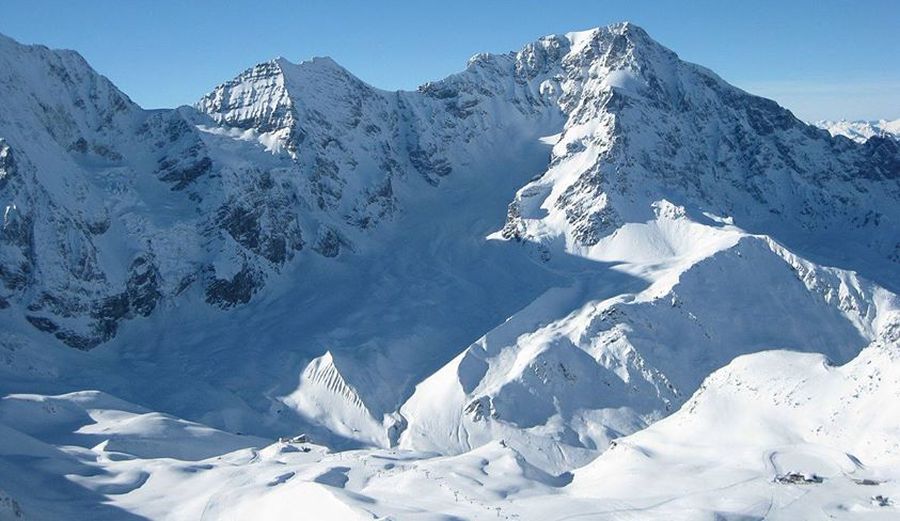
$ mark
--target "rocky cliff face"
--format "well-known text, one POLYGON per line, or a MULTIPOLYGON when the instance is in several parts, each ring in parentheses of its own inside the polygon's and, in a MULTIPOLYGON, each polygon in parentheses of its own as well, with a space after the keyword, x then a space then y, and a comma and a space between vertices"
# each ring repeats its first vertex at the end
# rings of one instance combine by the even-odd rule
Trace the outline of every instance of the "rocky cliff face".
POLYGON ((3 39, 2 193, 6 217, 4 228, 3 301, 25 315, 33 325, 83 349, 114 336, 118 320, 155 308, 148 300, 175 298, 190 288, 214 306, 228 307, 248 302, 269 277, 302 251, 334 258, 405 207, 396 187, 424 180, 435 187, 456 169, 470 167, 465 158, 475 142, 506 133, 558 134, 545 174, 523 187, 512 202, 502 236, 537 243, 546 258, 554 241, 563 240, 568 250, 589 249, 624 223, 650 216, 650 203, 661 198, 718 215, 730 215, 748 229, 764 230, 772 221, 789 225, 796 233, 836 229, 885 257, 899 258, 897 238, 884 223, 896 219, 900 154, 896 141, 875 138, 860 147, 802 123, 773 102, 741 92, 700 67, 685 63, 631 24, 543 38, 512 54, 473 56, 465 71, 411 92, 385 92, 368 86, 326 57, 296 64, 280 59, 257 65, 204 96, 194 108, 144 112, 72 52, 25 46, 3 39), (126 302, 136 279, 152 286, 137 305, 126 302))
POLYGON ((803 123, 776 103, 735 89, 704 68, 683 62, 672 52, 651 40, 642 29, 627 24, 577 34, 560 64, 565 78, 558 103, 569 118, 555 146, 546 175, 522 188, 511 206, 503 236, 545 242, 562 237, 571 249, 589 249, 624 223, 650 217, 650 204, 661 197, 703 212, 732 216, 738 224, 749 229, 788 235, 835 229, 884 257, 896 257, 897 237, 883 222, 897 218, 890 202, 898 197, 898 149, 896 141, 877 138, 862 147, 832 138, 821 130, 803 123))
POLYGON ((281 58, 254 67, 200 99, 195 109, 143 111, 73 52, 24 46, 7 39, 2 42, 4 109, 0 132, 3 137, 3 202, 6 209, 3 274, 6 306, 13 305, 33 326, 83 350, 112 338, 121 319, 152 312, 158 301, 196 292, 209 304, 225 308, 246 303, 264 284, 302 249, 329 258, 354 248, 354 235, 365 233, 403 209, 394 188, 397 183, 424 181, 433 187, 462 163, 468 144, 507 125, 532 125, 549 107, 541 101, 535 109, 533 86, 522 84, 507 93, 507 77, 517 76, 521 64, 510 56, 477 58, 467 72, 411 93, 388 93, 369 87, 326 57, 295 65, 281 58), (138 304, 130 303, 135 279, 148 286, 138 304), (513 102, 514 119, 495 107, 513 102), (41 208, 42 218, 36 223, 34 211, 41 208))
POLYGON ((296 196, 275 185, 269 171, 242 165, 229 165, 211 148, 193 120, 199 116, 192 110, 143 111, 72 52, 23 46, 5 38, 0 44, 0 58, 4 65, 1 135, 3 160, 2 197, 5 210, 2 273, 5 303, 35 327, 78 349, 89 349, 113 337, 121 320, 150 314, 162 298, 173 298, 194 285, 215 305, 228 306, 247 301, 269 270, 276 270, 304 244, 297 223, 296 196), (225 266, 224 274, 213 266, 225 266))

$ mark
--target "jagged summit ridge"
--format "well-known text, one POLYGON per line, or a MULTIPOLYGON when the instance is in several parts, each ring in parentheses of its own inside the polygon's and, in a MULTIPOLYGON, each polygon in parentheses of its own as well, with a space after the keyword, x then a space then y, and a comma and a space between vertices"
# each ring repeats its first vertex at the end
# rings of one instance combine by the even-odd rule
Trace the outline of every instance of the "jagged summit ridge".
MULTIPOLYGON (((629 67, 648 69, 656 54, 675 55, 655 42, 641 29, 628 22, 562 36, 550 35, 527 45, 521 51, 504 54, 478 53, 468 61, 466 70, 439 81, 426 83, 415 92, 386 92, 368 86, 329 58, 317 58, 296 64, 281 58, 259 64, 218 87, 198 101, 197 108, 223 124, 264 134, 276 131, 292 153, 305 138, 304 121, 317 123, 326 106, 340 107, 350 99, 359 111, 366 102, 386 104, 389 111, 402 111, 403 106, 411 105, 424 110, 427 114, 400 114, 401 118, 435 116, 439 110, 466 118, 480 111, 477 107, 488 99, 496 98, 515 104, 520 111, 542 110, 528 105, 553 105, 562 93, 555 83, 565 78, 580 79, 573 71, 595 65, 609 69, 629 67), (517 83, 512 89, 508 83, 511 79, 517 83)), ((346 117, 345 122, 355 125, 355 119, 346 117)), ((360 116, 351 110, 351 116, 360 116)), ((428 130, 441 132, 440 128, 428 130)))
MULTIPOLYGON (((546 173, 522 189, 510 206, 502 236, 537 242, 545 257, 559 240, 567 251, 587 250, 622 223, 648 216, 649 205, 662 197, 696 210, 734 216, 751 229, 773 220, 800 223, 801 228, 831 229, 844 224, 854 235, 874 233, 859 245, 889 257, 899 257, 897 243, 879 223, 892 218, 891 199, 897 194, 897 143, 878 140, 859 147, 830 140, 827 135, 802 123, 773 102, 741 92, 703 68, 685 63, 633 24, 623 24, 542 38, 513 53, 475 55, 464 71, 411 92, 385 92, 367 85, 326 57, 295 64, 280 58, 254 66, 198 101, 196 110, 144 112, 88 67, 77 54, 24 47, 6 39, 7 86, 37 83, 30 70, 60 78, 51 91, 42 86, 27 101, 9 106, 18 124, 45 129, 58 148, 52 155, 28 150, 36 141, 6 130, 6 139, 25 161, 45 162, 54 157, 68 165, 64 184, 90 195, 73 212, 89 229, 101 230, 109 218, 103 195, 85 184, 83 171, 124 167, 136 172, 149 170, 175 190, 213 207, 200 226, 226 261, 156 268, 162 286, 176 289, 202 281, 207 299, 227 306, 246 302, 265 284, 266 277, 310 242, 319 254, 332 257, 360 240, 358 234, 394 217, 406 204, 400 196, 420 179, 434 186, 460 167, 477 143, 501 142, 511 132, 536 136, 558 135, 546 173), (251 162, 237 168, 228 164, 223 146, 234 140, 251 162), (34 95, 73 100, 67 108, 44 101, 34 102, 34 95), (868 193, 884 199, 872 205, 859 204, 868 193), (289 170, 303 173, 273 184, 289 170), (253 142, 274 156, 257 155, 253 142)), ((65 209, 72 205, 57 179, 36 180, 65 209)), ((94 304, 78 305, 94 316, 109 315, 109 304, 94 296, 94 304)), ((135 244, 135 257, 166 259, 135 244)), ((38 175, 51 170, 50 162, 34 165, 38 175)), ((103 274, 114 269, 98 265, 88 273, 103 274)), ((21 213, 30 205, 21 199, 14 203, 21 213)), ((84 241, 88 253, 94 248, 88 234, 84 241)), ((22 96, 10 91, 8 101, 22 96)))

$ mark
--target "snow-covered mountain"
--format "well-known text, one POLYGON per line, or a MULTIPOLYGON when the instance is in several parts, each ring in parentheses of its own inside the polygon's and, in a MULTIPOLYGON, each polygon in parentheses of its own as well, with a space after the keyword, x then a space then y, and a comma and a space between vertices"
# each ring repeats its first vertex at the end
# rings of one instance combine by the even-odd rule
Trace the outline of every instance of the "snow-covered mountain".
MULTIPOLYGON (((369 86, 326 57, 298 63, 279 58, 250 68, 185 108, 148 111, 138 107, 74 53, 0 39, 0 199, 5 210, 0 245, 0 427, 9 441, 0 457, 0 517, 74 517, 76 508, 95 518, 224 518, 289 512, 294 501, 318 503, 321 517, 427 517, 437 511, 467 519, 552 512, 610 518, 695 493, 687 481, 650 498, 640 486, 694 467, 724 487, 744 475, 763 481, 788 468, 722 463, 738 444, 752 444, 752 457, 782 453, 802 471, 843 463, 815 447, 830 446, 865 464, 894 461, 899 443, 887 420, 867 435, 878 442, 879 456, 854 444, 862 417, 848 411, 834 381, 874 379, 872 363, 891 371, 900 329, 900 142, 880 134, 858 143, 802 122, 776 103, 733 88, 707 69, 683 61, 631 23, 543 38, 514 53, 475 55, 462 72, 410 92, 387 92, 369 86), (811 400, 790 420, 780 407, 797 388, 811 400), (716 414, 743 414, 762 425, 755 431, 729 425, 716 414), (259 449, 277 437, 306 431, 315 443, 282 443, 259 449), (821 376, 822 357, 846 366, 821 376), (830 425, 815 431, 822 410, 834 411, 830 425), (596 490, 625 472, 627 486, 596 490), (702 412, 711 395, 722 404, 702 412)), ((698 481, 697 503, 678 506, 686 519, 759 513, 755 503, 775 485, 737 487, 742 506, 715 503, 698 481)), ((888 382, 853 392, 872 408, 898 387, 888 382)), ((829 486, 827 493, 853 495, 853 486, 829 486)), ((651 512, 664 520, 676 515, 667 507, 651 512)), ((770 509, 796 508, 772 498, 770 509)))
POLYGON ((889 346, 879 342, 866 348, 856 359, 839 368, 819 355, 773 351, 740 358, 708 378, 703 386, 679 412, 641 432, 618 441, 612 449, 576 473, 569 489, 573 496, 601 501, 606 497, 646 506, 644 519, 671 519, 686 510, 709 515, 758 517, 773 513, 779 518, 813 518, 820 513, 831 518, 896 518, 897 477, 898 433, 897 429, 898 363, 896 345, 889 346), (609 484, 610 474, 621 478, 609 484), (657 501, 661 497, 672 498, 666 502, 657 501), (649 475, 653 486, 647 487, 649 475))
POLYGON ((143 111, 73 52, 20 45, 6 38, 0 44, 2 67, 3 204, 5 211, 2 269, 4 304, 35 327, 78 349, 89 349, 113 337, 121 320, 151 314, 161 299, 172 297, 196 286, 209 303, 224 306, 246 302, 265 270, 277 269, 301 247, 297 200, 272 178, 271 159, 260 165, 231 161, 226 167, 190 118, 196 116, 191 110, 143 111), (266 192, 264 204, 254 205, 262 189, 266 192))
POLYGON ((900 138, 900 119, 896 120, 860 121, 851 121, 843 120, 837 121, 827 120, 823 120, 815 122, 816 126, 826 129, 834 136, 843 136, 860 143, 865 143, 870 137, 891 137, 896 139, 900 138))

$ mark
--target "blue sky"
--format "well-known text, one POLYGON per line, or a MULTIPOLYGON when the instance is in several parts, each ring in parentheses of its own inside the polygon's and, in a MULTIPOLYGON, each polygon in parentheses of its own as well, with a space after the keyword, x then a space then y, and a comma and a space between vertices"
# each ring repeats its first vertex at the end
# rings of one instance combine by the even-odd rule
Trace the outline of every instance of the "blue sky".
POLYGON ((3 0, 0 31, 23 42, 76 49, 138 103, 150 109, 191 103, 216 85, 255 63, 280 55, 294 61, 326 54, 372 85, 387 89, 407 89, 462 69, 468 57, 477 52, 503 52, 516 49, 541 35, 579 30, 624 20, 640 24, 657 40, 676 51, 684 59, 705 65, 741 88, 776 99, 803 119, 869 119, 900 118, 900 52, 897 48, 900 23, 900 0, 804 0, 586 1, 571 0, 469 1, 302 1, 289 2, 137 0, 3 0))

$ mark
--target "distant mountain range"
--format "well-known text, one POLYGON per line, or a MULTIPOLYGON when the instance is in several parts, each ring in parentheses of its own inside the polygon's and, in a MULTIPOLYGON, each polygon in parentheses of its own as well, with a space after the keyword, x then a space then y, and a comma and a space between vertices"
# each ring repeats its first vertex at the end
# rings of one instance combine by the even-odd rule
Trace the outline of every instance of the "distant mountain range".
POLYGON ((858 142, 863 143, 872 137, 891 137, 896 139, 900 139, 900 119, 890 121, 886 120, 872 121, 845 121, 847 120, 834 121, 824 120, 815 122, 815 125, 827 130, 834 136, 842 135, 858 142))

